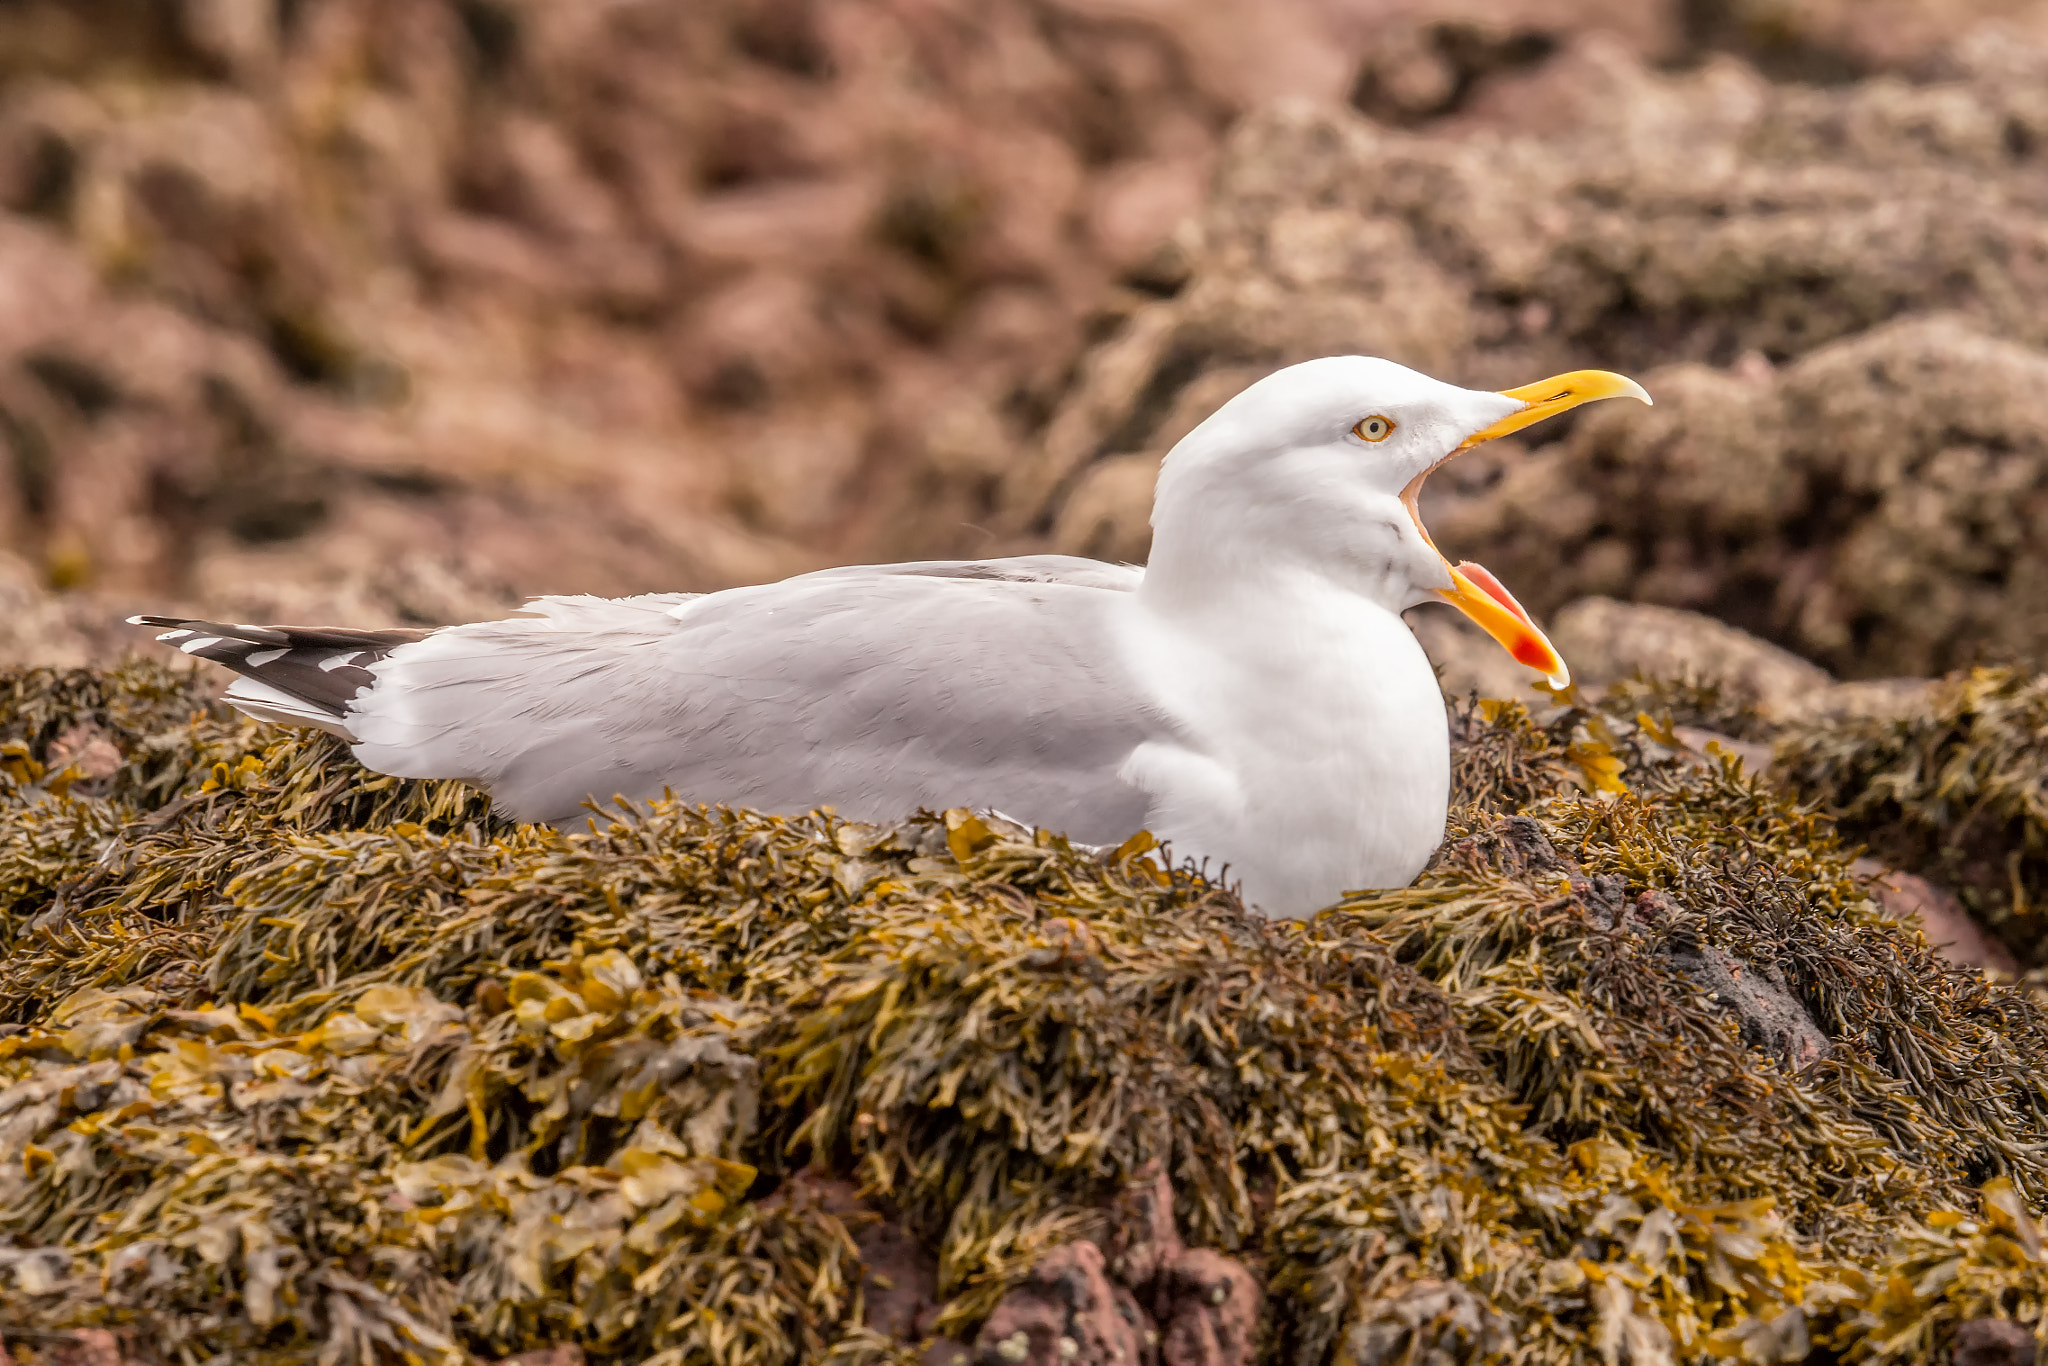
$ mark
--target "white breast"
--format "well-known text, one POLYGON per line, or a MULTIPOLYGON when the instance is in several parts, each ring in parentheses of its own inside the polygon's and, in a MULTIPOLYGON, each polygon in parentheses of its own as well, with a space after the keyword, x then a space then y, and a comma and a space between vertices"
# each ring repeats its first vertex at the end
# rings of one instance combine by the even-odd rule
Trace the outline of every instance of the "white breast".
POLYGON ((1300 917, 1322 909, 1348 890, 1406 885, 1421 869, 1442 838, 1448 798, 1448 734, 1442 699, 1428 659, 1397 613, 1323 582, 1304 580, 1279 593, 1257 592, 1191 619, 1161 620, 1133 601, 1131 665, 1180 727, 1179 739, 1146 743, 1131 755, 1123 775, 1153 796, 1149 827, 1179 855, 1209 860, 1212 876, 1226 863, 1248 901, 1270 917, 1300 917))

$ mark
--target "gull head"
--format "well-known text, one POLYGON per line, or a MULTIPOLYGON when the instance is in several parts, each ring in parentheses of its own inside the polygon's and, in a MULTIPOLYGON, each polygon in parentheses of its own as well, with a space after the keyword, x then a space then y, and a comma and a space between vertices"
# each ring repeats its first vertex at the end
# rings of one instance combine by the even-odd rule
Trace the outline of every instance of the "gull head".
POLYGON ((1417 507, 1428 474, 1466 450, 1596 399, 1623 397, 1652 401, 1636 382, 1606 371, 1580 370, 1501 392, 1462 389, 1381 358, 1343 356, 1308 361, 1278 371, 1236 395, 1175 446, 1162 467, 1153 512, 1154 541, 1147 586, 1205 597, 1228 583, 1258 583, 1273 575, 1314 575, 1399 612, 1424 601, 1446 600, 1470 617, 1518 660, 1562 687, 1570 680, 1567 666, 1525 610, 1495 577, 1475 562, 1452 563, 1436 549, 1417 507))

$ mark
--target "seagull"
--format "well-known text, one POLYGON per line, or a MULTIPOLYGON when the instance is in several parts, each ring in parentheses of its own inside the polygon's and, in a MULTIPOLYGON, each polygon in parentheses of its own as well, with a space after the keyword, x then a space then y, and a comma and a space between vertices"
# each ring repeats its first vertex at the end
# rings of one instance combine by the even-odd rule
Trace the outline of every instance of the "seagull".
POLYGON ((1449 791, 1448 722, 1436 674, 1400 613, 1422 602, 1449 601, 1526 666, 1563 687, 1569 670, 1531 616, 1483 566, 1451 563, 1436 549, 1417 508, 1425 478, 1459 453, 1595 399, 1650 396, 1627 377, 1585 369, 1502 392, 1462 389, 1381 358, 1337 355, 1288 366, 1240 391, 1171 449, 1158 475, 1145 568, 1058 555, 841 567, 713 593, 535 597, 515 618, 422 631, 234 625, 149 615, 130 622, 167 629, 157 639, 239 673, 224 700, 260 720, 333 732, 369 770, 405 778, 459 779, 487 790, 502 813, 520 822, 571 823, 595 800, 663 796, 793 815, 828 806, 846 818, 879 823, 924 809, 986 808, 1088 844, 1116 844, 1144 829, 1180 856, 1222 866, 1247 903, 1270 917, 1306 917, 1353 890, 1407 885, 1443 839, 1449 791))

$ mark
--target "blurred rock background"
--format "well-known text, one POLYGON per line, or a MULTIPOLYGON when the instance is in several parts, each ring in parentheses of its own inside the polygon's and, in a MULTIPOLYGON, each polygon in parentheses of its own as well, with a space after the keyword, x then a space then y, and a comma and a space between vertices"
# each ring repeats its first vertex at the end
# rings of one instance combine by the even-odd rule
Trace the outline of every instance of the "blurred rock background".
POLYGON ((2048 662, 2048 6, 2005 0, 697 0, 693 0, 3 0, 0 49, 0 656, 69 663, 121 648, 120 613, 174 607, 259 619, 437 623, 498 611, 526 592, 714 588, 834 562, 1048 548, 1141 560, 1151 476, 1163 451, 1216 403, 1272 367, 1335 350, 1377 351, 1458 382, 1499 387, 1594 363, 1643 378, 1660 403, 1552 424, 1446 469, 1426 510, 1448 552, 1485 561, 1542 617, 1590 597, 1709 612, 1845 677, 1930 673, 1979 660, 2048 662))

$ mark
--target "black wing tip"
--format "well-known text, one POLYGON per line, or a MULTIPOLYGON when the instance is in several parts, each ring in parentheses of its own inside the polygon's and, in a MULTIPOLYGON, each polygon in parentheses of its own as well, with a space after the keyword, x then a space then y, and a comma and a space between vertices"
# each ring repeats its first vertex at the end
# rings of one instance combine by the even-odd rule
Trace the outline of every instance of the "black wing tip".
POLYGON ((127 624, 165 629, 172 635, 200 636, 241 643, 259 649, 284 647, 294 649, 329 650, 367 650, 381 652, 424 639, 431 631, 417 628, 364 629, 360 628, 231 623, 148 614, 139 614, 125 618, 127 624))
POLYGON ((354 698, 375 685, 376 677, 369 666, 398 646, 422 639, 426 632, 404 628, 380 631, 345 628, 269 626, 139 614, 128 619, 133 625, 160 628, 157 640, 187 656, 216 663, 332 718, 344 716, 354 698))
POLYGON ((261 643, 251 634, 255 628, 228 625, 203 620, 180 618, 151 614, 140 614, 126 618, 128 624, 160 629, 156 639, 163 643, 178 643, 180 649, 189 654, 195 652, 187 647, 196 641, 241 643, 253 646, 261 643))

